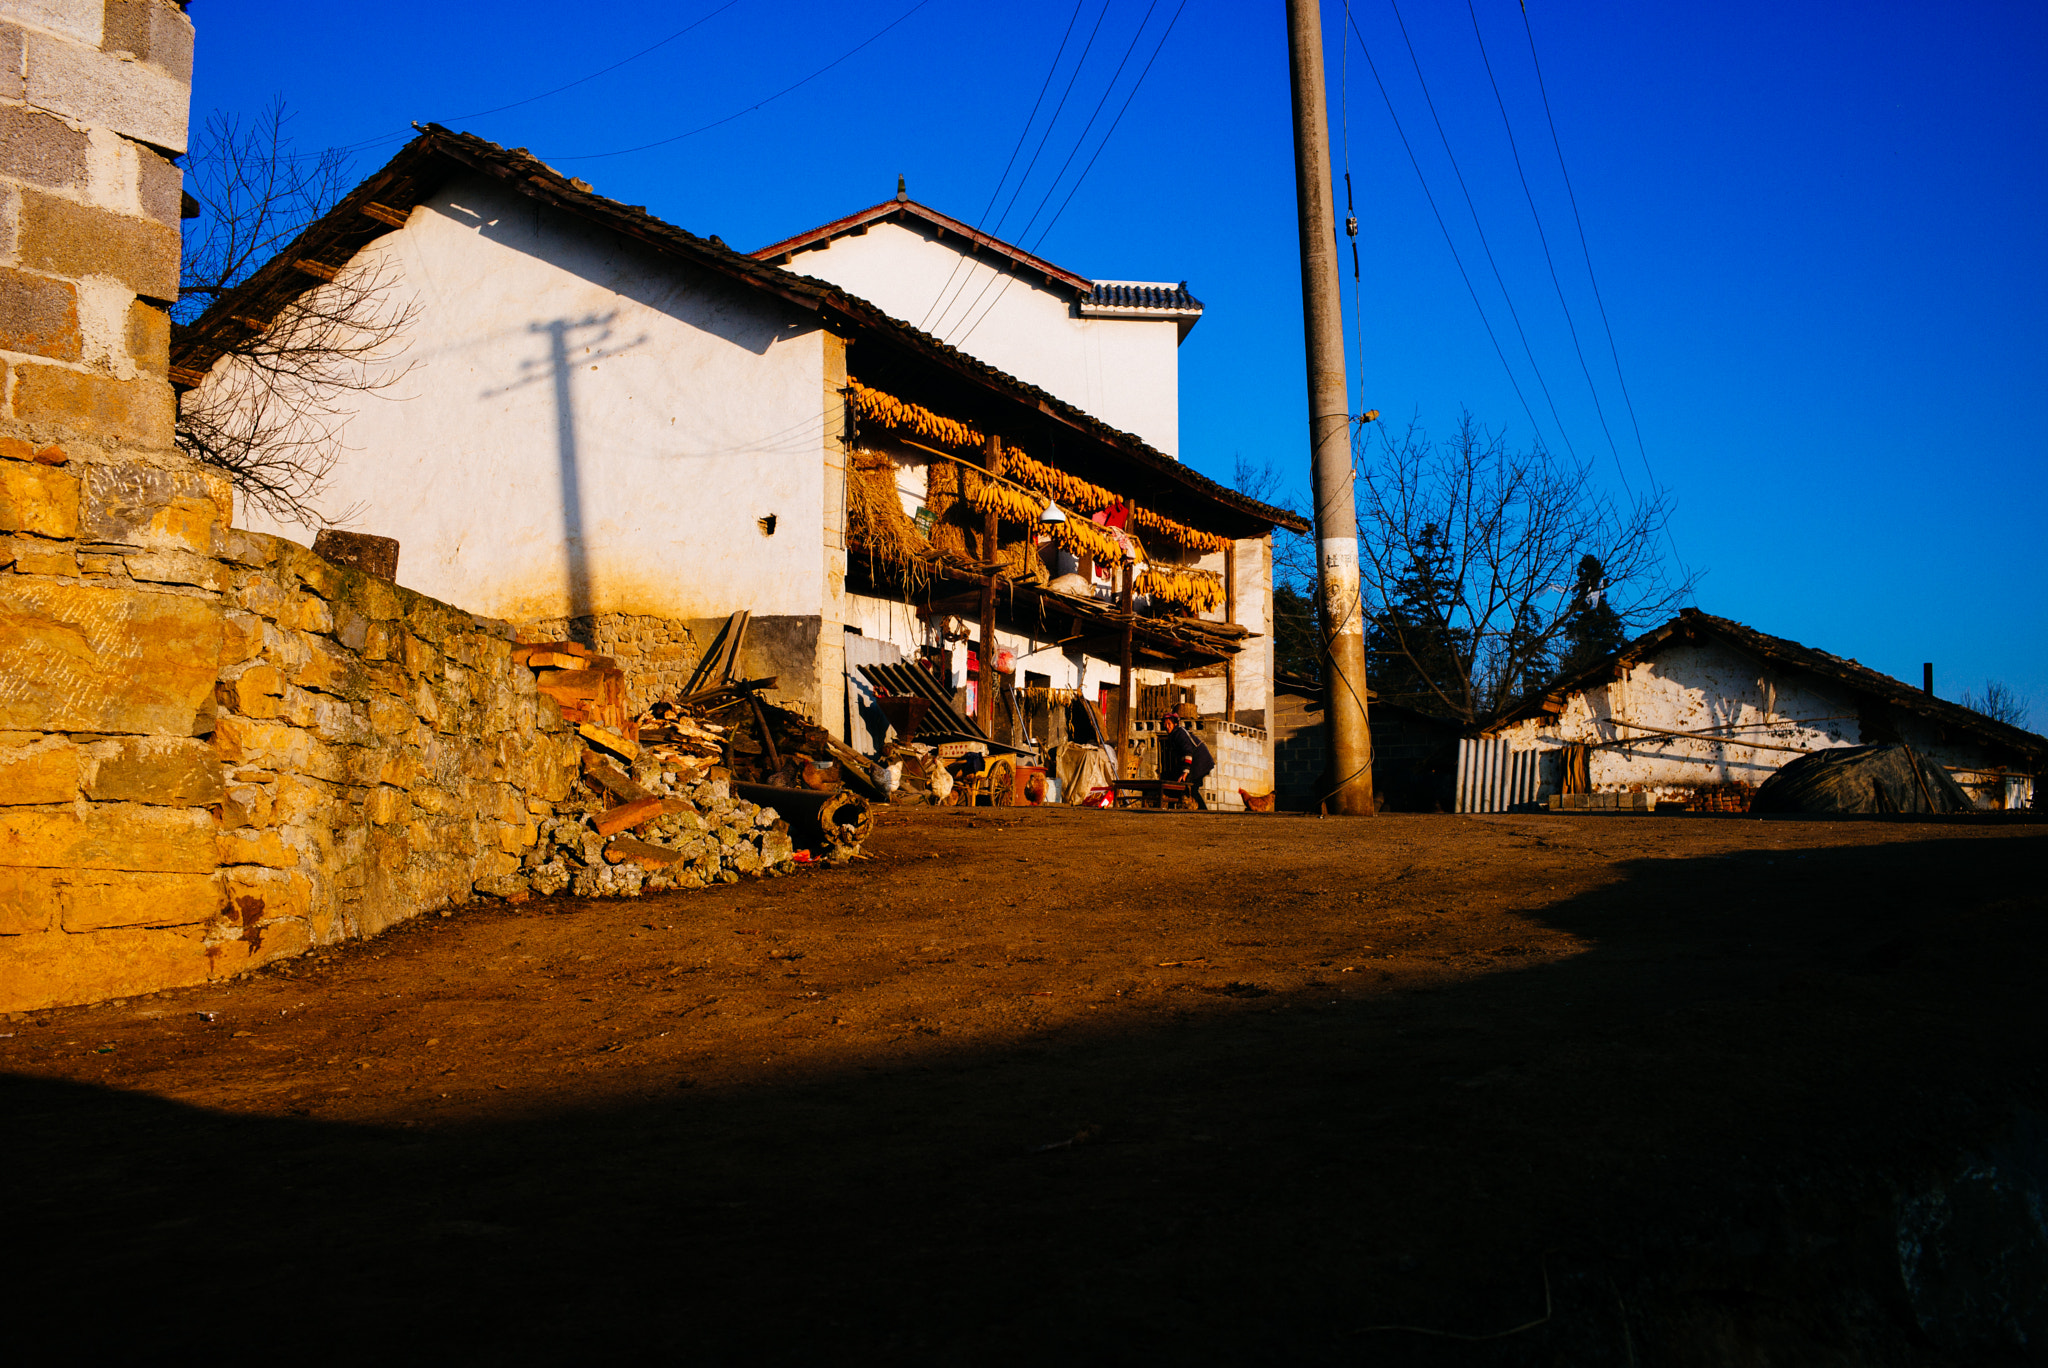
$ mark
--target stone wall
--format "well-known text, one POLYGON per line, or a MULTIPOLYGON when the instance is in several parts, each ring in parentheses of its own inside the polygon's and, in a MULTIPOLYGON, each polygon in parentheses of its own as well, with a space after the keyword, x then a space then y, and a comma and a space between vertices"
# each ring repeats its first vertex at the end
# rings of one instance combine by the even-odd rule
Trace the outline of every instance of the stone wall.
POLYGON ((13 581, 8 627, 31 661, 48 661, 75 634, 98 653, 68 710, 43 710, 40 731, 0 733, 0 1011, 118 996, 227 975, 318 944, 374 933, 400 919, 484 893, 507 896, 527 890, 520 861, 573 783, 581 744, 510 652, 512 631, 264 535, 222 530, 218 555, 183 554, 180 585, 124 589, 122 557, 87 584, 13 581), (94 619, 111 609, 119 619, 110 630, 94 619), (40 620, 25 620, 24 602, 40 606, 40 620))
POLYGON ((701 640, 692 623, 653 616, 618 613, 603 613, 567 619, 560 618, 520 624, 519 639, 530 642, 573 640, 615 660, 625 676, 629 711, 637 716, 658 698, 675 698, 688 681, 702 653, 702 642, 708 642, 722 623, 710 623, 701 640))
POLYGON ((289 542, 232 531, 229 484, 176 452, 166 309, 178 290, 180 174, 167 158, 183 149, 193 30, 170 0, 37 0, 0 18, 0 752, 0 1011, 92 1000, 207 980, 482 892, 516 895, 540 817, 569 790, 578 746, 525 668, 510 663, 511 630, 331 563, 289 542))

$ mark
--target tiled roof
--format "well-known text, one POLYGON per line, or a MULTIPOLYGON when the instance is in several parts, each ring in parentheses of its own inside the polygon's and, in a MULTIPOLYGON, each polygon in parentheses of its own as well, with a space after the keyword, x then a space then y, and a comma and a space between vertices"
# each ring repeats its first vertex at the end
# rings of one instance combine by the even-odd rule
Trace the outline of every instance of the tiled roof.
POLYGON ((918 222, 942 240, 948 233, 968 244, 971 251, 987 250, 1083 297, 1093 283, 1086 278, 918 202, 904 198, 884 202, 749 253, 754 259, 786 267, 801 253, 826 246, 841 236, 865 233, 870 225, 879 221, 918 222))
POLYGON ((2048 758, 2048 739, 1937 697, 1856 661, 1761 632, 1732 620, 1686 608, 1676 617, 1572 675, 1512 703, 1485 726, 1490 728, 1543 712, 1543 700, 1585 690, 1616 678, 1617 671, 1671 646, 1714 638, 1759 662, 1820 677, 1883 704, 1948 729, 1968 733, 1985 742, 2040 761, 2048 758))
POLYGON ((1164 283, 1100 280, 1093 282, 1093 290, 1081 300, 1083 312, 1118 310, 1133 310, 1157 313, 1200 313, 1204 306, 1189 293, 1185 281, 1177 285, 1164 283))
POLYGON ((286 248, 213 304, 190 326, 175 328, 171 351, 172 381, 189 388, 221 357, 233 332, 270 323, 292 300, 345 264, 373 240, 405 223, 407 214, 455 175, 469 172, 491 177, 520 193, 604 227, 621 236, 817 314, 840 334, 871 348, 864 356, 888 355, 982 403, 993 401, 1019 421, 1034 413, 1054 423, 1095 460, 1131 467, 1131 474, 1154 481, 1151 496, 1179 503, 1185 520, 1225 536, 1253 536, 1275 525, 1305 533, 1306 521, 1214 482, 1150 445, 887 314, 869 302, 823 281, 782 270, 730 249, 718 236, 699 237, 634 207, 598 195, 587 183, 560 173, 526 152, 429 124, 382 168, 346 195, 286 248))

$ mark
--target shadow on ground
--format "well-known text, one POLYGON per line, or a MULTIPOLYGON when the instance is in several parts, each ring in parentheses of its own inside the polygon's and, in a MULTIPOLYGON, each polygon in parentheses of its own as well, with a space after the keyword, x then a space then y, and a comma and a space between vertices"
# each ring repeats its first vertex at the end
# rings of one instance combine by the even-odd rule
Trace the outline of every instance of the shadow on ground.
POLYGON ((2044 1150, 2028 1116, 2045 1102, 2042 867, 2048 839, 2020 837, 1633 861, 1617 882, 1540 914, 1593 945, 1584 954, 1430 989, 1340 999, 1316 989, 1223 1001, 1142 1030, 1070 1030, 1023 1047, 929 1054, 914 1068, 850 1068, 726 1090, 664 1084, 607 1109, 427 1131, 225 1116, 107 1089, 13 1077, 3 1081, 14 1334, 45 1321, 77 1348, 329 1360, 377 1355, 531 1361, 649 1352, 711 1362, 1975 1363, 2036 1361, 2048 1322, 2021 1212, 2044 1150), (1484 1342, 1365 1327, 1393 1323, 1480 1336, 1539 1320, 1543 1323, 1484 1342), (2003 1174, 2011 1211, 1969 1185, 1972 1164, 2003 1174))

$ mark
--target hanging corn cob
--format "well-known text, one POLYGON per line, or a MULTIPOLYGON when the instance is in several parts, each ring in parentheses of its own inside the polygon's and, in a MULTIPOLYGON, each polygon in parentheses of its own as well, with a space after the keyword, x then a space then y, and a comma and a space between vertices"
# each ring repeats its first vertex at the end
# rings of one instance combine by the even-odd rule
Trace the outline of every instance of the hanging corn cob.
POLYGON ((1200 571, 1150 568, 1138 577, 1137 589, 1155 599, 1179 604, 1197 614, 1221 608, 1225 601, 1224 589, 1219 577, 1200 571))
MULTIPOLYGON (((849 379, 855 413, 862 421, 910 433, 957 451, 977 451, 985 445, 985 435, 970 425, 940 415, 849 379)), ((1129 501, 1107 489, 1029 457, 1023 450, 1005 445, 996 473, 1025 486, 1066 507, 1090 515, 1129 501)), ((1189 550, 1204 554, 1219 553, 1230 545, 1228 538, 1199 530, 1138 505, 1130 504, 1130 521, 1137 528, 1160 535, 1189 550)), ((1029 521, 1035 522, 1040 510, 1034 510, 1029 521)))

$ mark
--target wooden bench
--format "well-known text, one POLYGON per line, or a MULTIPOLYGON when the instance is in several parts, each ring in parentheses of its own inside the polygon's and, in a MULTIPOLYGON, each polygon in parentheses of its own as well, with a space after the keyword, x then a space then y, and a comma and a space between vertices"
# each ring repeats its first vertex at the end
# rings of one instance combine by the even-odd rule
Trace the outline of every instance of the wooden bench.
POLYGON ((1128 779, 1115 781, 1112 786, 1120 806, 1123 795, 1128 793, 1138 795, 1137 807, 1163 809, 1168 806, 1167 798, 1173 799, 1172 807, 1178 808, 1184 805, 1189 785, 1155 779, 1128 779))

